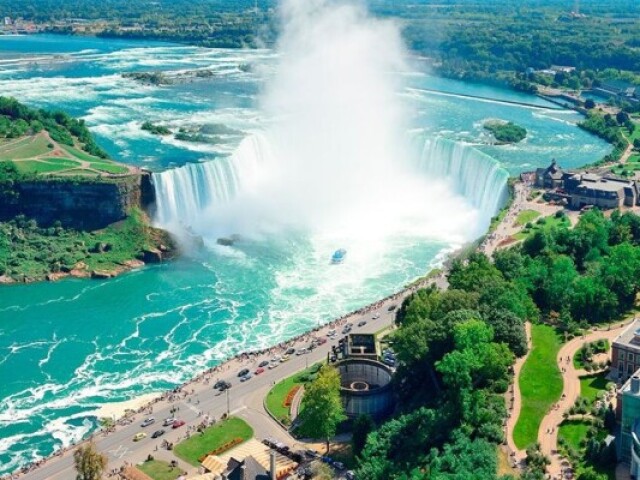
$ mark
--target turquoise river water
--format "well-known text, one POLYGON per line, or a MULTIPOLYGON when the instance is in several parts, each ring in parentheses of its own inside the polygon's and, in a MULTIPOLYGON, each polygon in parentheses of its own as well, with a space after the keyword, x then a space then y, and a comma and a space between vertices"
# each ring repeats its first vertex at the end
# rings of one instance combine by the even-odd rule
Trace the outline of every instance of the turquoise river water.
MULTIPOLYGON (((396 95, 411 111, 411 144, 416 148, 415 174, 432 180, 447 201, 440 205, 423 205, 426 218, 419 229, 384 222, 374 214, 358 224, 360 232, 287 230, 245 237, 232 248, 215 246, 215 237, 203 226, 206 248, 171 263, 145 268, 109 281, 67 281, 0 288, 0 475, 80 439, 97 425, 94 413, 99 405, 169 388, 239 351, 269 346, 397 290, 438 263, 446 252, 481 234, 500 204, 507 176, 548 164, 553 157, 563 166, 574 167, 596 160, 608 152, 608 145, 574 126, 580 117, 573 112, 554 110, 551 105, 533 96, 434 77, 417 60, 410 72, 397 73, 403 85, 396 95), (526 141, 514 146, 492 146, 481 123, 490 118, 514 121, 529 131, 526 141), (340 267, 328 264, 332 252, 342 246, 348 250, 348 260, 340 267), (459 94, 531 103, 540 108, 513 105, 491 100, 464 98, 459 94), (433 94, 424 89, 444 90, 452 95, 433 94)), ((194 225, 201 215, 241 190, 255 159, 267 150, 260 136, 267 122, 258 102, 266 80, 273 74, 278 57, 269 50, 246 51, 205 49, 176 45, 40 35, 21 37, 0 37, 0 92, 33 106, 62 109, 85 120, 101 144, 115 159, 153 170, 158 197, 158 223, 180 220, 194 225), (201 144, 150 135, 139 128, 146 119, 174 128, 221 124, 234 130, 201 144), (191 70, 205 67, 215 73, 208 79, 168 86, 151 86, 123 77, 121 73, 156 70, 191 70)))

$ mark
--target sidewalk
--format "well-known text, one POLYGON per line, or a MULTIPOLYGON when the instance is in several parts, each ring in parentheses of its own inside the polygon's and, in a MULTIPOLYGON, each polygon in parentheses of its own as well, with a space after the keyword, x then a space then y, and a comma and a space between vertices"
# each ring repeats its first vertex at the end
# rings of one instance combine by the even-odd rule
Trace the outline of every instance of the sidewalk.
POLYGON ((557 357, 557 365, 566 372, 562 373, 564 383, 562 396, 556 405, 542 420, 538 433, 538 441, 541 446, 541 451, 550 458, 551 462, 547 469, 552 478, 562 478, 562 464, 563 460, 557 452, 558 428, 564 419, 563 414, 573 405, 580 394, 580 376, 586 375, 588 372, 576 369, 573 364, 573 359, 576 353, 584 343, 604 339, 612 341, 629 325, 629 321, 621 326, 608 330, 596 330, 584 336, 575 338, 562 346, 557 357))

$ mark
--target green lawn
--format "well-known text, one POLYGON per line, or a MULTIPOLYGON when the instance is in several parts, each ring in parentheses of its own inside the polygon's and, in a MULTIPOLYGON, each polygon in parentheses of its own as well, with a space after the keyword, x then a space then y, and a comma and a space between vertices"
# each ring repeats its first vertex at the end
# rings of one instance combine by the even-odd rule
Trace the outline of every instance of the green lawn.
POLYGON ((115 174, 123 174, 128 172, 128 169, 124 166, 113 163, 103 162, 91 162, 91 168, 108 173, 115 174))
POLYGON ((540 216, 539 212, 532 210, 525 210, 520 212, 517 217, 515 223, 519 225, 523 226, 530 222, 532 222, 540 216))
POLYGON ((176 467, 174 468, 170 466, 168 462, 156 460, 146 461, 142 464, 136 467, 154 480, 174 480, 182 473, 181 469, 176 467))
POLYGON ((93 156, 88 153, 70 146, 65 145, 63 146, 61 145, 62 148, 68 152, 71 157, 75 157, 81 160, 90 162, 100 160, 98 157, 93 156))
POLYGON ((570 226, 570 220, 565 216, 558 218, 554 216, 547 217, 540 217, 533 225, 531 229, 524 229, 520 232, 512 236, 518 240, 523 240, 537 231, 541 229, 548 230, 562 226, 570 226), (541 221, 543 223, 537 223, 541 221))
POLYGON ((56 163, 52 163, 44 162, 33 160, 23 160, 25 161, 14 162, 17 168, 20 173, 47 173, 60 172, 68 169, 69 167, 62 164, 56 163))
POLYGON ((317 372, 321 364, 315 364, 308 369, 297 373, 283 380, 275 385, 269 392, 266 398, 265 404, 268 411, 276 418, 286 423, 290 422, 290 408, 283 405, 285 398, 293 387, 297 385, 305 384, 304 377, 317 372))
POLYGON ((34 137, 30 136, 13 143, 6 143, 0 144, 0 159, 25 159, 34 157, 45 154, 52 150, 48 147, 49 141, 43 136, 34 137))
POLYGON ((237 438, 241 438, 245 441, 253 437, 253 429, 246 422, 239 418, 232 417, 225 421, 208 428, 201 434, 194 434, 188 439, 175 446, 174 452, 178 457, 195 466, 200 466, 198 458, 237 438))
POLYGON ((46 157, 38 159, 44 161, 69 168, 73 168, 81 166, 80 162, 76 160, 66 158, 54 157, 46 157))
POLYGON ((580 450, 582 441, 586 438, 588 432, 592 425, 581 421, 573 420, 566 420, 560 426, 558 432, 558 436, 563 438, 567 443, 568 445, 576 450, 580 450))
POLYGON ((537 441, 538 429, 542 419, 548 411, 551 405, 559 399, 562 392, 563 382, 556 361, 557 354, 560 348, 560 339, 552 327, 545 325, 532 325, 532 349, 520 373, 519 383, 522 399, 522 405, 520 415, 514 429, 514 441, 517 447, 523 449, 537 441))
POLYGON ((606 391, 606 387, 609 382, 606 378, 606 372, 603 372, 596 375, 592 375, 586 376, 580 378, 580 387, 581 391, 580 396, 584 397, 588 399, 592 402, 595 401, 599 392, 606 391))

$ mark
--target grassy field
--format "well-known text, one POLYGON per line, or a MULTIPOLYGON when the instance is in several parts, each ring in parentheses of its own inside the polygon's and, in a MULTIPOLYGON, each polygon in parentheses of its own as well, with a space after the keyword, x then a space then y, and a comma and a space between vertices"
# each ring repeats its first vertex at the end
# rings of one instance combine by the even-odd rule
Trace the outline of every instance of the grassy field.
POLYGON ((276 418, 285 423, 291 422, 290 413, 290 408, 283 405, 284 401, 286 397, 293 387, 304 384, 304 377, 316 372, 320 368, 320 363, 312 366, 308 369, 297 373, 283 380, 275 385, 269 392, 266 398, 265 404, 268 411, 276 418))
POLYGON ((175 446, 174 452, 178 457, 195 466, 200 466, 198 459, 202 456, 237 438, 241 438, 245 441, 253 437, 253 429, 246 422, 239 418, 232 417, 227 420, 204 430, 203 434, 194 434, 188 439, 175 446))
POLYGON ((606 372, 603 372, 596 375, 585 376, 580 378, 580 396, 587 398, 589 401, 594 402, 597 398, 598 393, 606 391, 606 387, 609 382, 606 378, 606 372))
POLYGON ((0 143, 0 160, 27 159, 48 154, 53 150, 53 146, 44 135, 26 137, 19 140, 4 141, 0 143))
POLYGON ((519 213, 516 219, 515 223, 518 225, 523 226, 528 223, 532 222, 540 216, 539 212, 532 210, 524 210, 519 213))
POLYGON ((573 420, 569 420, 563 422, 560 426, 558 432, 558 436, 564 439, 569 446, 577 450, 581 449, 581 444, 586 437, 591 425, 581 421, 573 420))
POLYGON ((565 216, 558 218, 554 216, 549 217, 542 217, 537 220, 530 229, 525 228, 520 232, 513 236, 518 240, 523 240, 534 233, 539 230, 548 230, 562 226, 570 226, 570 220, 565 216))
POLYGON ((87 176, 93 176, 105 174, 125 174, 129 171, 127 167, 110 160, 94 156, 77 148, 57 143, 48 137, 44 131, 40 133, 16 140, 4 141, 0 143, 0 160, 11 161, 15 164, 20 173, 25 174, 49 175, 54 174, 66 176, 72 175, 87 176))
POLYGON ((563 381, 555 360, 560 347, 560 340, 556 332, 552 327, 545 325, 532 325, 532 349, 520 373, 519 382, 522 398, 522 406, 519 418, 514 429, 514 441, 517 447, 523 449, 536 442, 538 430, 542 419, 548 411, 551 405, 559 399, 562 392, 563 381))
POLYGON ((154 480, 175 480, 182 472, 180 468, 172 467, 166 461, 153 460, 151 461, 145 461, 143 464, 135 466, 154 480))

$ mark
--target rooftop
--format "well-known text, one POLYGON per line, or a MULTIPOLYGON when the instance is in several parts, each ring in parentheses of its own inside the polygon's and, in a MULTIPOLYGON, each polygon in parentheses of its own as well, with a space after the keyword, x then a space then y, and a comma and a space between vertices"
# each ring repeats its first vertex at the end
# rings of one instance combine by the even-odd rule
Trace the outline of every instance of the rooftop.
POLYGON ((635 318, 633 322, 614 340, 613 345, 620 347, 632 348, 640 351, 640 318, 635 318))

